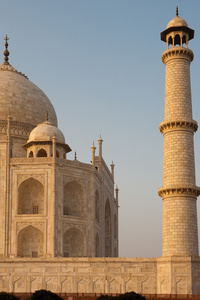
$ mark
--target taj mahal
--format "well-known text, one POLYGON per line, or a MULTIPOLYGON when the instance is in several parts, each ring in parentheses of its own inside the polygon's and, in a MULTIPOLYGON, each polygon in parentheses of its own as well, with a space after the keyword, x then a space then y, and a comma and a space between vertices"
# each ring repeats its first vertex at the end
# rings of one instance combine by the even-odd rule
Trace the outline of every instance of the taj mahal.
POLYGON ((119 190, 114 181, 114 164, 108 167, 102 155, 103 139, 99 136, 97 150, 93 143, 91 147, 91 164, 80 162, 75 155, 74 160, 69 160, 67 156, 71 150, 70 141, 66 141, 63 133, 59 130, 56 113, 52 104, 46 95, 22 73, 15 69, 9 62, 8 37, 5 37, 4 61, 0 66, 0 241, 0 290, 14 293, 31 292, 41 289, 48 289, 54 292, 83 293, 123 293, 131 291, 146 294, 200 294, 200 261, 198 243, 197 216, 197 198, 200 194, 200 188, 196 186, 193 137, 198 128, 197 122, 193 120, 190 77, 190 64, 193 60, 193 53, 189 46, 189 41, 194 38, 194 30, 190 28, 185 20, 180 17, 177 7, 176 15, 168 24, 166 29, 161 32, 161 40, 166 43, 167 50, 162 54, 162 61, 166 68, 165 89, 165 117, 159 128, 164 138, 163 177, 163 186, 157 190, 163 202, 163 233, 162 256, 158 258, 118 258, 118 198, 119 190))

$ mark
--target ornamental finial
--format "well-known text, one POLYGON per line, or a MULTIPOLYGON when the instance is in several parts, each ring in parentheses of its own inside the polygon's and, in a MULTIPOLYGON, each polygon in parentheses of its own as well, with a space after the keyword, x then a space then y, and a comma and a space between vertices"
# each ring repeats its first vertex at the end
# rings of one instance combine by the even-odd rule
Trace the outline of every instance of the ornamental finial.
POLYGON ((176 16, 180 16, 179 15, 178 5, 176 8, 176 16))
POLYGON ((7 42, 9 39, 7 35, 6 36, 4 39, 6 41, 5 44, 5 48, 6 48, 3 53, 4 55, 4 59, 5 63, 9 64, 8 63, 9 58, 8 57, 10 53, 9 52, 7 48, 8 48, 8 42, 7 42))
POLYGON ((77 160, 77 154, 75 150, 75 160, 77 160))

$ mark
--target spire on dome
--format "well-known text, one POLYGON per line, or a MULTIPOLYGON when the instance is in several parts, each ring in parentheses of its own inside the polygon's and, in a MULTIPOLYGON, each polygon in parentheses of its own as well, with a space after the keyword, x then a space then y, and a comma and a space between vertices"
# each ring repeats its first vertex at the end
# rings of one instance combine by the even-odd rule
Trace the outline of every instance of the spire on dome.
POLYGON ((10 53, 9 52, 7 48, 8 48, 8 42, 7 42, 9 39, 7 35, 6 36, 4 39, 6 41, 5 44, 5 48, 6 48, 3 53, 4 55, 4 64, 10 64, 8 62, 9 58, 8 57, 10 53))
POLYGON ((176 16, 180 16, 179 15, 178 5, 176 8, 176 16))

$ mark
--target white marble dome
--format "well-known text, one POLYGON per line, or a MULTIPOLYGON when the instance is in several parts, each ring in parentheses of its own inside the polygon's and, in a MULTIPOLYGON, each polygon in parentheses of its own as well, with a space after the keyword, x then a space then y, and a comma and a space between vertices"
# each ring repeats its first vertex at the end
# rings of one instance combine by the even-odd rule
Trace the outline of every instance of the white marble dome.
POLYGON ((167 29, 171 27, 181 27, 183 26, 188 27, 188 25, 186 21, 178 16, 177 16, 174 18, 168 23, 167 28, 167 29))
POLYGON ((45 122, 39 124, 30 132, 28 143, 32 142, 43 141, 52 141, 53 136, 55 136, 57 144, 58 143, 66 144, 65 143, 65 139, 63 133, 55 126, 50 122, 49 121, 45 121, 45 122))
POLYGON ((12 116, 12 121, 16 121, 26 123, 35 126, 43 121, 45 118, 46 111, 48 111, 49 119, 50 122, 57 126, 57 117, 53 106, 48 98, 42 90, 40 89, 33 83, 24 75, 16 70, 8 63, 4 62, 0 67, 0 120, 6 120, 8 115, 12 116))

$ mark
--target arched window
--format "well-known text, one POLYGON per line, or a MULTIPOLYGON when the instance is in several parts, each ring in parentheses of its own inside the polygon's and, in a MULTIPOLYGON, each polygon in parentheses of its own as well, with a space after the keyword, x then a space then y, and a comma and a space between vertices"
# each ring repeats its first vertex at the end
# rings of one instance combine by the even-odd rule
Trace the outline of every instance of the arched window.
POLYGON ((26 227, 19 232, 18 236, 17 255, 19 257, 41 257, 43 254, 43 236, 42 232, 38 229, 30 225, 31 226, 26 227))
POLYGON ((107 199, 105 207, 105 257, 107 257, 111 256, 111 212, 110 208, 109 199, 107 199))
POLYGON ((64 193, 63 210, 63 214, 66 215, 74 216, 79 217, 85 217, 86 213, 86 205, 85 194, 83 186, 75 181, 70 181, 72 182, 67 183, 64 188, 64 193))
POLYGON ((60 155, 60 154, 58 150, 56 150, 56 157, 58 157, 59 159, 60 155))
POLYGON ((186 46, 186 37, 187 36, 183 35, 182 40, 182 45, 185 46, 186 46))
POLYGON ((77 228, 73 227, 73 228, 68 229, 65 233, 63 237, 63 257, 80 257, 84 256, 84 237, 83 233, 79 230, 77 228))
POLYGON ((37 157, 47 157, 47 153, 44 149, 40 149, 37 154, 37 157))
POLYGON ((173 42, 171 35, 168 39, 168 48, 172 48, 171 47, 173 43, 173 42))
POLYGON ((99 257, 100 255, 100 242, 99 235, 100 234, 96 233, 95 244, 95 257, 99 257))
POLYGON ((99 199, 99 195, 98 190, 96 190, 95 197, 95 219, 99 224, 100 220, 100 208, 99 199))
POLYGON ((38 181, 32 178, 29 178, 20 184, 18 191, 18 214, 43 214, 44 212, 44 188, 42 184, 38 181))
POLYGON ((175 35, 174 43, 175 47, 176 45, 179 46, 180 46, 180 35, 178 34, 175 35))
POLYGON ((29 158, 32 158, 33 156, 33 151, 30 151, 29 156, 29 158))

